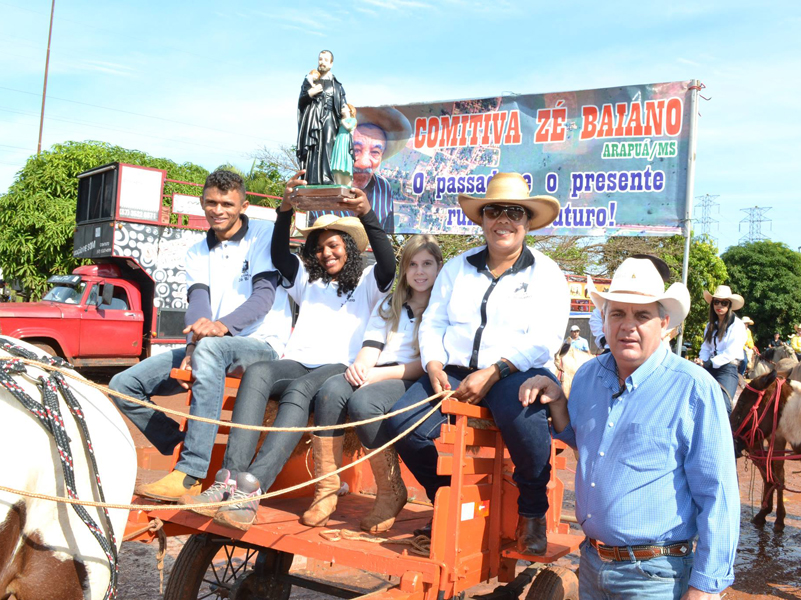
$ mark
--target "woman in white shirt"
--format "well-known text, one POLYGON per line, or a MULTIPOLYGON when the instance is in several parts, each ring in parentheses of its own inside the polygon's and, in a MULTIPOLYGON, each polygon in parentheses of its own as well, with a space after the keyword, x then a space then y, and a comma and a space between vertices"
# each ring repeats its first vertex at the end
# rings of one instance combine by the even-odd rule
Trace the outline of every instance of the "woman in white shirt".
MULTIPOLYGON (((233 422, 261 426, 270 396, 280 395, 274 427, 303 427, 307 425, 312 399, 323 383, 331 376, 343 373, 358 353, 367 323, 367 317, 390 290, 395 275, 395 256, 387 235, 381 228, 364 192, 353 189, 354 198, 342 201, 342 209, 355 213, 358 217, 320 216, 312 227, 300 230, 307 239, 300 256, 291 254, 289 246, 294 187, 305 184, 300 171, 287 185, 282 203, 278 210, 271 246, 272 261, 282 277, 281 284, 299 307, 298 318, 281 360, 255 363, 247 369, 240 385, 232 417, 233 422), (376 263, 363 269, 361 254, 370 241, 376 263)), ((217 474, 215 484, 200 495, 182 497, 180 503, 203 504, 238 498, 241 503, 224 506, 217 510, 194 509, 201 514, 213 515, 216 523, 247 531, 255 519, 259 501, 253 499, 271 486, 302 436, 299 432, 269 432, 254 459, 260 433, 232 427, 222 468, 217 474)))
POLYGON ((742 296, 732 293, 729 286, 719 285, 713 293, 703 291, 704 297, 709 306, 709 321, 705 329, 703 342, 696 363, 701 365, 711 374, 724 390, 728 414, 732 412, 732 401, 736 392, 738 383, 738 366, 743 357, 743 348, 747 339, 747 332, 743 321, 733 313, 743 307, 744 301, 742 296))
MULTIPOLYGON (((314 399, 315 425, 323 426, 345 423, 349 415, 351 422, 383 416, 424 373, 420 359, 417 334, 422 314, 427 307, 432 288, 442 264, 442 254, 436 239, 430 235, 415 235, 406 242, 401 255, 397 287, 394 293, 376 306, 365 331, 363 345, 356 358, 343 375, 337 375, 327 380, 314 399)), ((407 500, 407 492, 402 479, 396 450, 391 447, 369 459, 378 488, 373 510, 361 521, 361 529, 374 533, 389 530, 407 500)), ((340 468, 342 464, 344 429, 323 431, 313 438, 315 473, 316 478, 340 468)), ((300 520, 308 526, 324 526, 336 507, 340 480, 338 475, 333 475, 317 483, 313 503, 300 520)), ((391 439, 385 419, 356 428, 359 439, 368 451, 380 447, 391 439)))

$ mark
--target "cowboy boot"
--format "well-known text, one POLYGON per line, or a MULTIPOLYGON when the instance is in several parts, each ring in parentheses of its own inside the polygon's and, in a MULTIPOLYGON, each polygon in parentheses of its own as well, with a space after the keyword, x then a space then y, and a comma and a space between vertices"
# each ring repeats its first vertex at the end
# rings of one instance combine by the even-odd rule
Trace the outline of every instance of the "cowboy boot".
MULTIPOLYGON (((301 521, 304 525, 320 527, 326 525, 337 504, 337 494, 340 488, 340 479, 338 473, 325 478, 316 483, 312 505, 301 517, 301 521)), ((340 468, 342 463, 344 436, 323 437, 312 436, 314 467, 315 465, 315 478, 332 472, 340 468)))
POLYGON ((372 533, 384 532, 390 529, 394 523, 396 518, 407 502, 407 490, 402 479, 398 455, 393 446, 383 451, 373 456, 369 460, 373 472, 377 487, 376 499, 370 513, 362 519, 360 526, 362 530, 372 533))

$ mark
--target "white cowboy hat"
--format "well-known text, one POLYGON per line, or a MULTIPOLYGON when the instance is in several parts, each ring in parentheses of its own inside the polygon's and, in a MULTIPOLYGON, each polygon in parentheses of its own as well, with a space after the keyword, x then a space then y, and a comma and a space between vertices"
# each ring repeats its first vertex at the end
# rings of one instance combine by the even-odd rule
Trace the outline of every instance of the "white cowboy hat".
POLYGON ((731 310, 736 311, 743 307, 744 303, 744 298, 737 294, 733 294, 729 286, 723 285, 719 285, 711 295, 708 291, 704 290, 703 295, 705 300, 708 304, 712 302, 713 298, 725 300, 729 300, 731 303, 731 310))
POLYGON ((603 311, 605 301, 611 301, 634 304, 648 304, 654 302, 661 304, 670 319, 669 325, 672 329, 682 323, 688 314, 690 307, 690 295, 685 285, 681 283, 674 283, 665 292, 663 280, 657 269, 651 261, 647 259, 627 258, 614 273, 608 292, 601 292, 593 290, 590 294, 592 301, 597 308, 603 311))
POLYGON ((488 204, 497 203, 520 205, 529 210, 532 215, 528 223, 528 230, 531 231, 542 228, 552 223, 559 216, 560 204, 556 198, 547 195, 529 196, 529 187, 523 176, 518 173, 498 173, 488 182, 486 195, 482 198, 459 193, 458 201, 466 217, 480 226, 483 222, 482 207, 488 204))
POLYGON ((753 320, 749 317, 748 316, 744 316, 742 319, 742 321, 744 324, 751 325, 755 324, 753 320))
POLYGON ((348 233, 355 241, 359 252, 364 252, 368 244, 368 239, 364 228, 361 222, 358 218, 350 216, 343 217, 331 214, 327 214, 319 217, 310 228, 297 228, 305 238, 308 238, 309 234, 316 230, 333 230, 348 233))
POLYGON ((412 134, 412 128, 407 118, 397 109, 390 107, 356 107, 357 126, 368 125, 373 125, 381 129, 386 135, 387 143, 382 160, 386 160, 401 151, 406 145, 412 134))

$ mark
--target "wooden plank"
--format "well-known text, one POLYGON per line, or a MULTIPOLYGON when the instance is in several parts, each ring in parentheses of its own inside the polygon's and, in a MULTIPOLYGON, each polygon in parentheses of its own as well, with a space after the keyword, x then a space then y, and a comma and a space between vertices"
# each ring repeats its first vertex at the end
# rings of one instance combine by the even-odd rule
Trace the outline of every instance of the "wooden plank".
MULTIPOLYGON (((463 466, 461 473, 468 475, 483 475, 494 473, 495 458, 465 457, 462 462, 463 466)), ((437 474, 446 476, 454 474, 454 457, 450 456, 439 456, 437 466, 437 474)), ((504 459, 504 467, 511 469, 512 465, 511 460, 504 459)))
POLYGON ((442 406, 442 411, 444 414, 463 415, 468 417, 492 420, 492 413, 486 408, 479 406, 469 404, 454 400, 444 400, 442 406))
POLYGON ((551 563, 572 552, 576 552, 584 537, 583 535, 571 534, 547 533, 548 544, 544 556, 537 556, 525 555, 518 552, 512 544, 502 552, 503 557, 542 563, 551 563))
MULTIPOLYGON (((465 444, 469 446, 476 446, 495 447, 496 429, 476 429, 468 426, 465 433, 465 444)), ((441 428, 440 436, 438 440, 444 444, 455 444, 455 425, 445 424, 441 428)))

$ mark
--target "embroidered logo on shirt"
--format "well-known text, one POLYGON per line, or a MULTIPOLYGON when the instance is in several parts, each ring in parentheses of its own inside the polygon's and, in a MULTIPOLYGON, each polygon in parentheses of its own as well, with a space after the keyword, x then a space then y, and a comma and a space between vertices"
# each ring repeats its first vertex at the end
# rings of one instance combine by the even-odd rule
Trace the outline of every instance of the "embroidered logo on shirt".
POLYGON ((243 261, 243 265, 241 273, 239 280, 239 282, 246 281, 250 279, 249 266, 249 262, 250 261, 247 260, 243 261))
POLYGON ((517 287, 512 294, 513 299, 525 299, 529 298, 533 296, 533 294, 528 292, 528 282, 521 282, 517 287))

